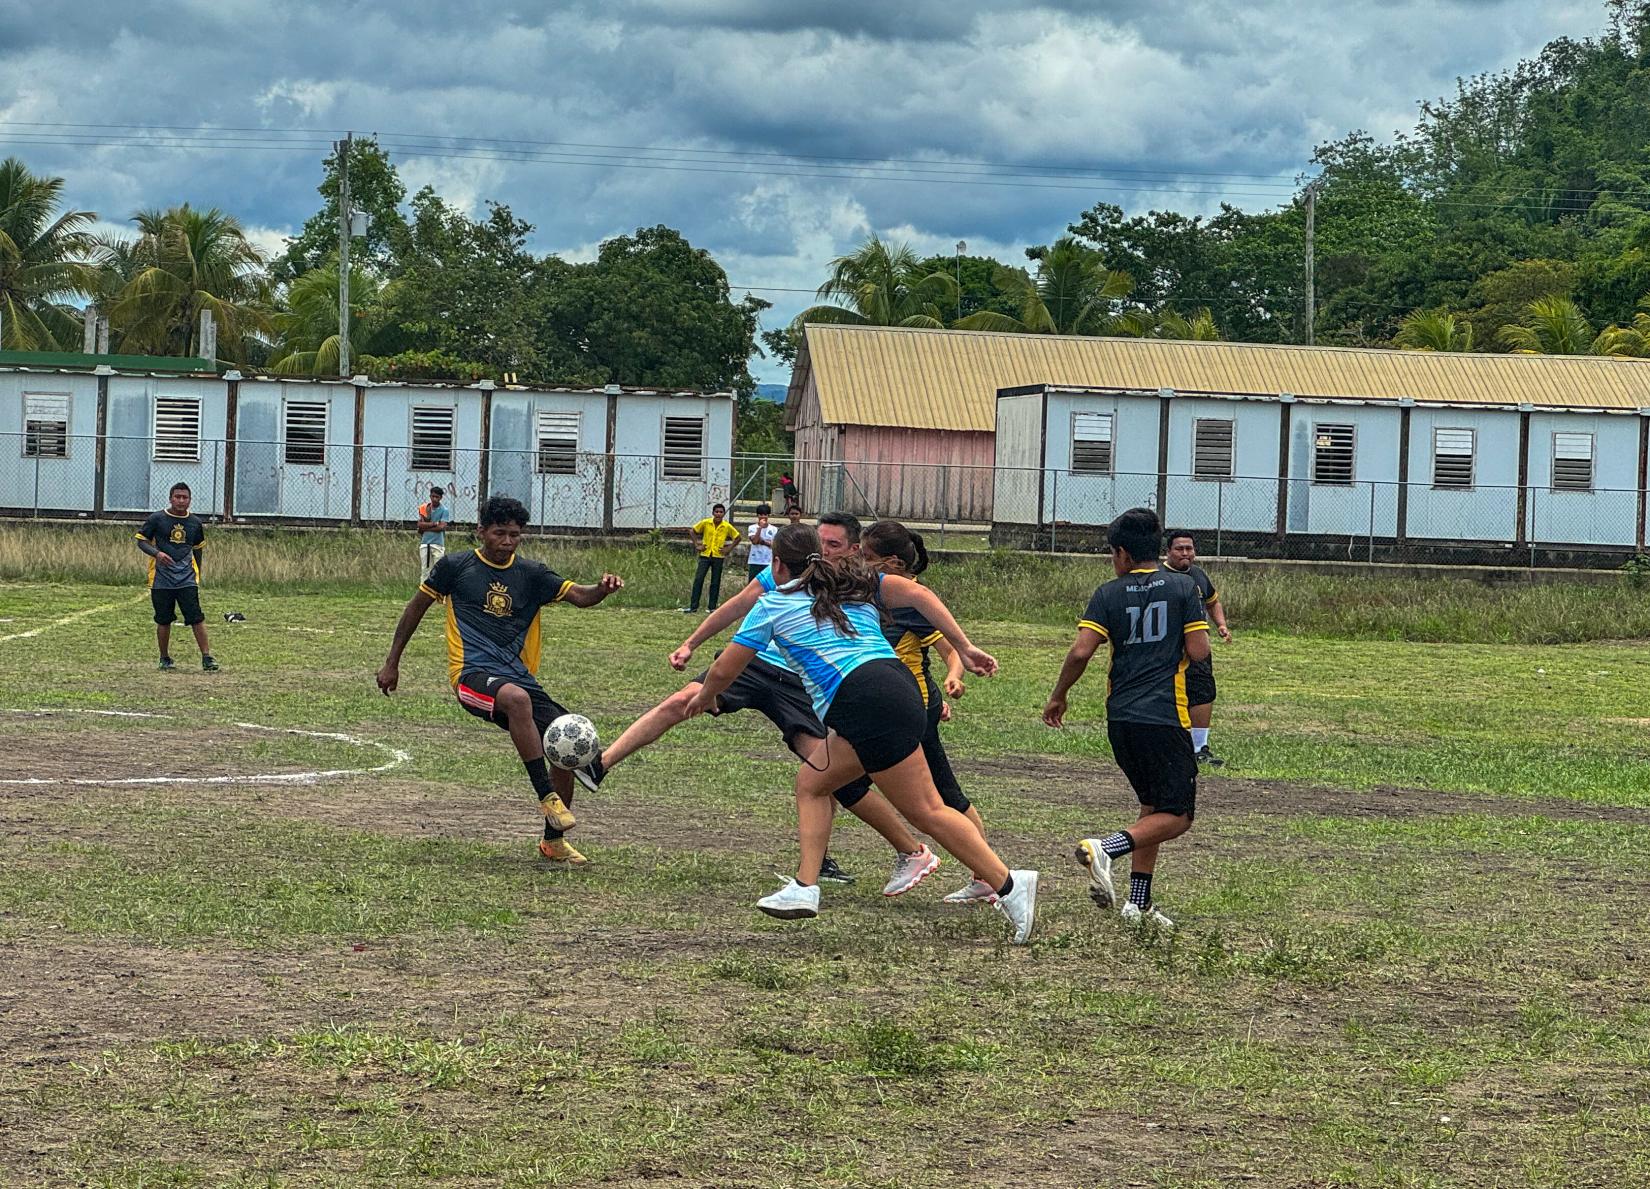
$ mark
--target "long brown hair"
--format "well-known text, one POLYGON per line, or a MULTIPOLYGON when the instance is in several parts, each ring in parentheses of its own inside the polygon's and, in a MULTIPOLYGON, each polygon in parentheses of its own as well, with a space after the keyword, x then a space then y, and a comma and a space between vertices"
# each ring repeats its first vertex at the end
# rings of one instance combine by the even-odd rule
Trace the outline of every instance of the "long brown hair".
POLYGON ((875 605, 878 581, 857 559, 850 557, 834 562, 822 558, 818 535, 814 527, 798 524, 781 528, 773 543, 774 556, 784 564, 796 589, 804 590, 813 596, 812 612, 816 619, 829 622, 843 635, 858 635, 843 610, 843 604, 862 603, 875 605))
POLYGON ((861 539, 862 546, 881 558, 895 558, 903 563, 906 574, 913 578, 925 571, 929 563, 929 558, 921 535, 895 520, 881 520, 864 529, 861 539))

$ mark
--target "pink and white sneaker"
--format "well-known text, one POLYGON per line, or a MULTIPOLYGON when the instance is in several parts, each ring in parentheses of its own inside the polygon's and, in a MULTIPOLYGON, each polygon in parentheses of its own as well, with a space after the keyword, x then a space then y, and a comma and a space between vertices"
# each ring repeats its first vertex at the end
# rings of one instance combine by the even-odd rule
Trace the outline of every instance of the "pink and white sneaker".
POLYGON ((901 854, 896 859, 890 879, 883 888, 882 894, 886 897, 899 896, 913 889, 939 866, 941 860, 925 844, 917 852, 910 854, 901 854))
POLYGON ((995 896, 995 890, 988 884, 977 879, 967 885, 943 897, 941 903, 958 904, 990 903, 995 896))

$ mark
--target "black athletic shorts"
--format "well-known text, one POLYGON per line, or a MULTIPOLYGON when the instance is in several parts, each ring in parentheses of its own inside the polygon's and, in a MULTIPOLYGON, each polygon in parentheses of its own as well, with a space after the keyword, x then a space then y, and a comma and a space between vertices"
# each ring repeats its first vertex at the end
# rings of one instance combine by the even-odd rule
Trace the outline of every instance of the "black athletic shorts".
POLYGON ((1116 761, 1136 793, 1139 802, 1160 812, 1195 818, 1197 764, 1188 730, 1177 725, 1108 721, 1108 736, 1116 761))
POLYGON ((534 721, 541 734, 556 718, 568 713, 567 709, 549 697, 536 680, 530 677, 495 674, 480 669, 464 671, 454 690, 462 707, 477 717, 493 723, 502 729, 509 730, 508 715, 504 708, 495 704, 495 696, 499 688, 507 684, 517 685, 526 691, 531 699, 534 721))
POLYGON ((1189 661, 1185 673, 1185 684, 1188 706, 1200 706, 1213 703, 1216 699, 1216 684, 1212 669, 1212 658, 1207 658, 1201 661, 1189 661))
POLYGON ((151 589, 151 598, 154 614, 154 622, 158 625, 171 625, 178 617, 181 610, 183 622, 191 627, 204 621, 199 598, 199 588, 194 586, 180 588, 164 589, 151 589))
MULTIPOLYGON (((729 687, 718 697, 717 714, 729 714, 752 708, 766 716, 780 731, 787 747, 796 752, 798 737, 803 735, 823 739, 828 732, 814 713, 811 699, 800 679, 788 669, 782 669, 758 658, 753 659, 729 687)), ((834 796, 844 808, 851 808, 870 791, 871 781, 863 776, 835 792, 834 796)), ((702 673, 693 680, 702 684, 708 674, 702 673)))
POLYGON ((896 766, 920 748, 927 726, 928 714, 914 676, 902 662, 894 658, 881 658, 863 664, 849 673, 838 688, 823 723, 852 745, 866 772, 872 775, 896 766))

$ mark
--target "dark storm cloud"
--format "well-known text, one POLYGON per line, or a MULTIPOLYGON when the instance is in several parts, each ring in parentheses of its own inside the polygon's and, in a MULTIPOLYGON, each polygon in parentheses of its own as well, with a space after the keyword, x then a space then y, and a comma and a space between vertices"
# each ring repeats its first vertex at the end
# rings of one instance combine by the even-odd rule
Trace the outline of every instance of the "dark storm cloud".
MULTIPOLYGON (((537 248, 587 254, 602 237, 663 221, 718 254, 736 283, 798 288, 816 285, 827 261, 874 229, 947 254, 957 238, 1018 263, 1025 243, 1046 242, 1094 201, 1207 210, 1224 198, 1258 209, 1282 200, 1316 144, 1362 126, 1382 136, 1413 122, 1415 100, 1452 91, 1455 76, 1503 67, 1557 35, 1588 36, 1604 23, 1602 3, 1528 0, 1399 0, 1377 5, 1302 6, 1269 0, 1243 5, 1196 0, 1170 7, 1107 2, 986 3, 979 0, 611 0, 542 5, 426 0, 363 4, 203 0, 161 5, 94 0, 53 8, 0 0, 0 120, 291 128, 713 149, 944 163, 977 160, 1113 170, 1110 183, 1049 179, 1014 187, 971 185, 963 178, 930 178, 922 184, 866 177, 791 176, 766 159, 672 168, 506 161, 491 153, 398 149, 395 156, 411 188, 427 182, 472 210, 495 198, 537 225, 537 248)), ((67 178, 73 202, 119 221, 138 208, 187 200, 226 207, 275 242, 314 211, 326 130, 295 152, 250 145, 195 152, 56 144, 68 131, 0 125, 0 150, 67 178)), ((806 295, 770 293, 778 322, 806 303, 806 295)), ((816 159, 795 173, 842 174, 851 163, 816 159)))

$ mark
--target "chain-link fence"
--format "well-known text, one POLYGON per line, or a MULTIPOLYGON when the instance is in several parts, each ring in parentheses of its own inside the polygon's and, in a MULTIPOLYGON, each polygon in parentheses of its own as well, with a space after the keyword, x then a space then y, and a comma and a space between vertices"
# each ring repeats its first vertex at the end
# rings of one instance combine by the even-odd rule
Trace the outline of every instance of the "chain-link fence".
POLYGON ((1641 489, 1565 489, 1547 485, 1445 487, 1426 482, 1319 483, 1305 478, 1245 477, 1217 480, 1194 476, 850 460, 804 460, 770 454, 691 458, 674 455, 610 455, 554 451, 470 450, 297 442, 156 441, 152 438, 47 434, 0 434, 0 506, 14 515, 49 517, 141 514, 165 505, 172 483, 190 484, 197 514, 251 523, 341 523, 406 527, 437 485, 457 524, 473 522, 484 494, 508 494, 524 501, 535 527, 590 533, 679 529, 698 521, 717 501, 732 505, 738 517, 765 501, 782 510, 779 479, 788 472, 802 480, 801 501, 808 515, 844 510, 865 519, 896 517, 932 530, 986 532, 1001 547, 1064 552, 1103 549, 1105 524, 1127 507, 1153 506, 1169 526, 1192 530, 1206 555, 1499 564, 1610 564, 1645 549, 1646 493, 1641 489))

